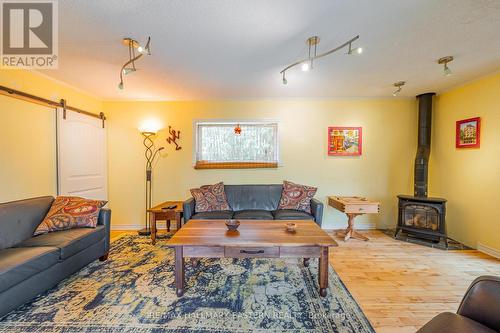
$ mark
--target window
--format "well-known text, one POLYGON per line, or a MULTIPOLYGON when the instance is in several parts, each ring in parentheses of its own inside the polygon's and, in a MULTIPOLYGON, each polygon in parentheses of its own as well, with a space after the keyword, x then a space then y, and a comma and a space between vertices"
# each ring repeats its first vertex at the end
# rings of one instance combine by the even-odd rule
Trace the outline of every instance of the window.
POLYGON ((196 159, 195 169, 230 168, 275 168, 278 164, 278 139, 277 134, 278 124, 275 122, 195 122, 196 144, 196 159))

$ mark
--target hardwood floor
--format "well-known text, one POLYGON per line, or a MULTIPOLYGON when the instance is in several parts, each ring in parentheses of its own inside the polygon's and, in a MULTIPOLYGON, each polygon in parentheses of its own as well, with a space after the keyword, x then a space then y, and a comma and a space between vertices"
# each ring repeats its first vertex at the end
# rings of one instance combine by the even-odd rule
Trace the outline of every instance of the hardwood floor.
POLYGON ((395 240, 379 231, 362 232, 371 239, 367 242, 352 240, 345 242, 338 239, 339 247, 330 251, 330 262, 373 325, 377 332, 414 332, 434 316, 443 311, 455 312, 469 284, 480 275, 500 275, 500 261, 476 250, 458 251, 445 251, 395 240))
MULTIPOLYGON (((395 240, 378 230, 362 232, 371 239, 367 242, 355 240, 343 241, 334 236, 340 246, 332 249, 329 256, 330 262, 377 331, 381 333, 396 333, 414 332, 434 316, 443 311, 455 312, 468 286, 473 279, 481 275, 500 275, 500 261, 476 250, 458 251, 445 251, 395 240)), ((111 231, 112 239, 125 231, 111 231)))

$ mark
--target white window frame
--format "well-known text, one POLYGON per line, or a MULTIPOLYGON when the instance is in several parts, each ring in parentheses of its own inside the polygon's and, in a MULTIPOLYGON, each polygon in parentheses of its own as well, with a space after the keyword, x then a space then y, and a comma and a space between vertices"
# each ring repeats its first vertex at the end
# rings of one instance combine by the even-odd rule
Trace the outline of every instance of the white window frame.
MULTIPOLYGON (((275 143, 276 161, 271 163, 267 162, 220 162, 220 164, 235 164, 233 165, 242 164, 241 168, 246 168, 253 163, 260 164, 277 164, 273 167, 281 166, 280 155, 280 121, 272 119, 258 120, 226 119, 222 120, 216 119, 195 119, 193 122, 193 167, 197 168, 198 166, 199 131, 199 127, 203 125, 227 125, 229 124, 234 125, 272 125, 276 127, 275 143)), ((208 164, 219 164, 219 162, 208 162, 208 164)), ((260 168, 264 168, 267 166, 257 166, 260 168)), ((209 168, 217 169, 217 167, 211 167, 209 168)), ((230 167, 234 169, 239 167, 230 167)))

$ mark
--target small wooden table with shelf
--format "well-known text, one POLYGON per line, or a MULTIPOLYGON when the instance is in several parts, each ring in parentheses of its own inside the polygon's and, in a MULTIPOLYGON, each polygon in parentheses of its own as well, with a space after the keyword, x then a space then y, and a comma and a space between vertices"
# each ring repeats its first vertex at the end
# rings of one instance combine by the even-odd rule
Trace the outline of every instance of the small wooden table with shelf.
POLYGON ((175 219, 177 226, 177 232, 181 227, 182 220, 183 214, 183 201, 166 201, 150 209, 148 209, 150 222, 152 244, 154 245, 156 243, 157 233, 156 220, 165 220, 166 224, 167 232, 170 232, 170 221, 175 219), (171 209, 166 209, 166 207, 174 205, 177 207, 171 209))
POLYGON ((354 220, 356 216, 371 213, 379 213, 380 203, 366 199, 366 198, 356 196, 352 197, 330 196, 328 199, 328 205, 344 213, 348 216, 348 226, 346 230, 342 232, 338 232, 337 235, 341 237, 346 241, 352 237, 361 240, 367 241, 370 239, 355 230, 354 225, 354 220))

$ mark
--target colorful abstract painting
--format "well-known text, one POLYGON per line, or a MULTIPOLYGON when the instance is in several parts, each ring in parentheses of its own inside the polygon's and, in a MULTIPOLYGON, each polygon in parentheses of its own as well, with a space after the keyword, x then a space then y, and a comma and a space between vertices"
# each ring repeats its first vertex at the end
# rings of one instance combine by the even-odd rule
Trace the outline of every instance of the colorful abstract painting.
POLYGON ((328 127, 328 155, 339 156, 358 156, 362 154, 362 127, 328 127))

